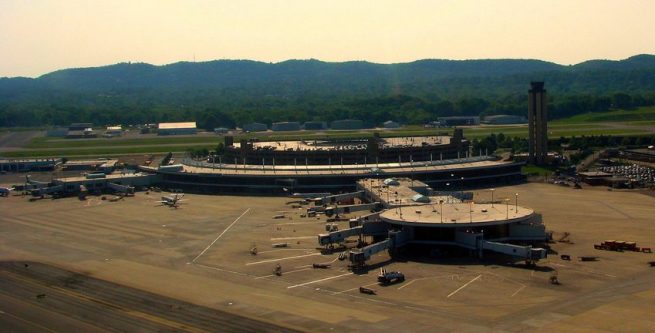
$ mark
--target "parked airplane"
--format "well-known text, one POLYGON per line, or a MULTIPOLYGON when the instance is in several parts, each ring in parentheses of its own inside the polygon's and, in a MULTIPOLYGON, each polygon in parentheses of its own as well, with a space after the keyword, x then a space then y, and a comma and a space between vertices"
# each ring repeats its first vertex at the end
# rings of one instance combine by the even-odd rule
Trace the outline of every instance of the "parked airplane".
POLYGON ((176 193, 166 196, 162 196, 160 201, 156 201, 163 205, 170 206, 168 207, 178 208, 180 203, 183 202, 182 197, 184 197, 184 193, 176 193))
MULTIPOLYGON (((312 199, 319 198, 331 195, 331 193, 326 192, 306 193, 295 192, 289 195, 288 196, 288 197, 293 198, 312 199)), ((287 188, 283 188, 284 191, 288 193, 289 191, 287 188)))
POLYGON ((12 188, 0 187, 0 196, 9 196, 11 191, 14 189, 12 188))

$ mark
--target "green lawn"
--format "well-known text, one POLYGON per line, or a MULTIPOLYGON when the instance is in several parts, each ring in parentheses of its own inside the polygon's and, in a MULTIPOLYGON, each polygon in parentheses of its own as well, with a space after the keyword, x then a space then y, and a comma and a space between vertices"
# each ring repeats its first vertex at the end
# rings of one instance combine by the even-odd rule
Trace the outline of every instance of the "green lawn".
MULTIPOLYGON (((2 153, 5 157, 34 157, 87 155, 91 156, 150 153, 183 152, 190 148, 203 148, 214 149, 218 143, 224 140, 222 136, 206 135, 183 137, 176 136, 164 137, 126 138, 69 139, 41 137, 33 139, 25 150, 2 153)), ((634 136, 654 134, 648 128, 655 126, 655 107, 646 107, 633 110, 622 110, 598 113, 589 113, 549 122, 549 134, 551 138, 591 135, 629 135, 634 136)), ((304 140, 347 138, 363 138, 370 137, 377 131, 384 137, 432 135, 437 133, 452 134, 452 128, 424 128, 418 125, 412 125, 396 130, 378 130, 325 131, 307 132, 303 131, 289 132, 260 132, 235 135, 235 140, 257 138, 263 141, 304 140)), ((506 125, 504 126, 485 126, 464 128, 464 136, 470 139, 482 138, 494 133, 509 136, 527 137, 528 132, 527 125, 506 125)))
POLYGON ((73 148, 58 150, 27 150, 6 152, 2 153, 2 156, 12 158, 39 157, 59 157, 82 156, 101 156, 137 154, 163 153, 172 152, 184 152, 190 148, 201 148, 214 149, 214 146, 202 145, 195 145, 193 146, 157 146, 135 147, 113 147, 80 149, 73 148))
POLYGON ((27 148, 35 149, 42 148, 77 148, 100 147, 105 147, 109 146, 116 147, 121 147, 143 145, 188 144, 212 144, 215 146, 222 138, 215 136, 195 136, 193 137, 164 137, 133 139, 124 139, 116 138, 110 139, 106 138, 88 139, 65 139, 59 138, 41 137, 33 139, 27 148))
POLYGON ((552 122, 554 124, 567 123, 571 124, 576 123, 605 122, 616 122, 639 121, 655 121, 655 107, 644 107, 633 110, 620 110, 604 112, 580 114, 564 119, 559 119, 552 122))
POLYGON ((543 167, 532 165, 524 165, 521 170, 522 174, 531 175, 545 176, 553 173, 555 169, 553 168, 543 167))

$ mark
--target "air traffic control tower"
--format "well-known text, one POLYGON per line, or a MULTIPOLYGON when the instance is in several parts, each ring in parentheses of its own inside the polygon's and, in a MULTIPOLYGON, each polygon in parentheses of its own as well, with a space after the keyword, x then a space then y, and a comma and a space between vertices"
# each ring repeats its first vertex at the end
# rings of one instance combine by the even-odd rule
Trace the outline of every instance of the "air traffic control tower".
POLYGON ((544 88, 544 82, 531 82, 531 88, 529 91, 528 104, 529 148, 529 163, 540 165, 546 162, 548 147, 547 122, 547 108, 546 91, 544 88))

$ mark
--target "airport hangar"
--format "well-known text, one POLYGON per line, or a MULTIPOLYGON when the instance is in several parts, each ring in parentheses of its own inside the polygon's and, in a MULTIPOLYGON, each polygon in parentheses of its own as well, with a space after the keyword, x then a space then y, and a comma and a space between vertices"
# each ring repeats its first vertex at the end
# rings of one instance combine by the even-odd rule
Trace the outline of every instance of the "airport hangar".
POLYGON ((224 155, 203 161, 185 159, 180 164, 155 167, 140 167, 143 172, 157 173, 162 186, 198 193, 251 194, 279 195, 313 191, 324 192, 353 191, 357 181, 364 178, 409 178, 421 181, 436 189, 454 191, 463 187, 487 184, 508 184, 522 180, 521 167, 523 163, 502 160, 479 151, 479 156, 472 156, 468 141, 464 139, 462 129, 456 129, 454 137, 441 135, 413 137, 381 138, 377 135, 366 140, 280 141, 258 142, 241 141, 238 145, 234 143, 231 137, 226 137, 226 151, 224 155))

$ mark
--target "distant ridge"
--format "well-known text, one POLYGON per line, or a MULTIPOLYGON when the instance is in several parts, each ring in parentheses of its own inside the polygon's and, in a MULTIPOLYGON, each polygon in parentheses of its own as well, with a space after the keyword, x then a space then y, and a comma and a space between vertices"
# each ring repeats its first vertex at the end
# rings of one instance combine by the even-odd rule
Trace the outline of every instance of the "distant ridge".
POLYGON ((526 59, 439 60, 435 59, 425 59, 406 63, 388 64, 379 64, 362 61, 336 62, 325 62, 313 59, 307 60, 291 60, 275 63, 269 63, 247 60, 219 60, 203 62, 180 62, 158 66, 142 63, 122 63, 98 67, 63 69, 43 75, 35 79, 23 78, 1 78, 0 89, 10 87, 14 84, 24 87, 32 82, 34 87, 70 90, 78 91, 137 88, 158 88, 177 89, 242 87, 251 85, 282 84, 294 84, 290 81, 342 81, 346 80, 355 86, 394 80, 394 84, 400 83, 469 78, 490 78, 517 75, 543 75, 549 72, 557 72, 574 74, 583 71, 614 71, 647 70, 655 69, 655 55, 641 54, 620 61, 602 60, 590 60, 571 66, 566 66, 540 60, 526 59))
POLYGON ((63 69, 34 78, 0 78, 0 126, 31 126, 35 124, 64 124, 69 121, 95 121, 101 123, 136 123, 175 120, 198 119, 202 123, 228 126, 258 120, 269 122, 289 120, 331 120, 343 118, 360 118, 373 122, 392 119, 416 124, 441 115, 480 114, 522 114, 529 81, 544 80, 552 102, 556 102, 550 114, 559 117, 591 110, 604 111, 616 105, 635 106, 655 104, 655 55, 641 54, 620 61, 592 60, 568 66, 532 59, 441 60, 427 59, 404 63, 382 64, 363 61, 327 62, 316 60, 293 60, 271 63, 248 60, 219 60, 203 62, 180 62, 159 66, 143 63, 122 63, 99 67, 63 69))
POLYGON ((282 88, 294 89, 310 89, 317 86, 332 85, 342 86, 334 92, 368 87, 398 85, 474 78, 478 79, 514 76, 545 78, 548 74, 575 75, 580 72, 597 71, 627 71, 655 69, 655 55, 638 55, 620 61, 592 60, 571 66, 565 66, 545 61, 526 59, 440 60, 428 59, 396 64, 379 64, 362 61, 340 62, 325 62, 317 60, 289 60, 277 63, 269 63, 246 60, 219 60, 203 62, 180 62, 159 66, 142 63, 122 63, 99 67, 64 69, 43 75, 35 79, 23 78, 0 78, 0 89, 50 89, 72 91, 104 91, 118 89, 172 89, 176 90, 238 88, 252 87, 261 88, 271 87, 270 91, 278 91, 282 88))

